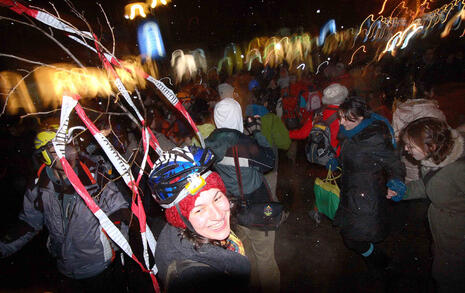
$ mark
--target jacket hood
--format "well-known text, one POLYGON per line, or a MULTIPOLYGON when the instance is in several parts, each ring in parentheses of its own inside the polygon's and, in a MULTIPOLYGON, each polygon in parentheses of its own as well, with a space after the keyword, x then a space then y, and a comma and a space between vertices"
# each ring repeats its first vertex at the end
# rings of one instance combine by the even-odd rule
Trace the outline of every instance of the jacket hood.
POLYGON ((231 98, 226 98, 216 103, 214 110, 214 120, 217 128, 226 128, 233 129, 243 132, 243 125, 242 110, 240 104, 235 100, 231 98))
POLYGON ((425 173, 428 169, 433 170, 440 168, 452 163, 461 158, 465 156, 464 137, 461 133, 454 129, 451 129, 452 135, 454 138, 454 145, 452 150, 450 154, 439 164, 435 164, 431 159, 425 160, 421 162, 422 168, 425 173))
POLYGON ((221 98, 221 99, 228 98, 232 98, 233 96, 234 91, 234 87, 227 83, 223 83, 218 86, 218 92, 221 98))

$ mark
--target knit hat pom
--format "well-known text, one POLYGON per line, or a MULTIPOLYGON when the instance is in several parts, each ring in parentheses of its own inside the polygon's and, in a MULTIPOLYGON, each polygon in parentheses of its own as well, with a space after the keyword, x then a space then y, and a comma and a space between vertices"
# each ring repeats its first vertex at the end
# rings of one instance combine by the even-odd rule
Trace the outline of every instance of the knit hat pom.
MULTIPOLYGON (((206 185, 198 192, 194 195, 189 195, 182 200, 178 204, 179 208, 183 216, 187 219, 189 219, 189 215, 192 209, 194 208, 196 199, 199 197, 200 193, 208 190, 212 188, 217 188, 226 195, 226 189, 224 184, 221 178, 218 173, 212 172, 206 179, 206 185)), ((186 229, 186 226, 179 214, 176 206, 174 206, 165 210, 165 216, 167 221, 172 225, 179 228, 186 229)))

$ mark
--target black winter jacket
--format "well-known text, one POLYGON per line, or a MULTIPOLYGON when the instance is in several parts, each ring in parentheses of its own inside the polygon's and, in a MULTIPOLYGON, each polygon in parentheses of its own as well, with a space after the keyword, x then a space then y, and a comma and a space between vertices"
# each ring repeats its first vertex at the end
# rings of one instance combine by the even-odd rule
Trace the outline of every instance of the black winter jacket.
POLYGON ((240 254, 211 244, 204 244, 197 251, 194 247, 193 243, 187 239, 181 238, 179 229, 166 223, 158 239, 156 254, 155 258, 160 277, 167 292, 247 292, 250 270, 250 264, 246 256, 240 254))
POLYGON ((386 184, 388 180, 395 179, 403 180, 404 168, 392 144, 392 137, 388 127, 383 121, 372 119, 368 119, 349 132, 339 131, 342 143, 341 154, 339 158, 342 168, 340 204, 334 220, 334 224, 341 227, 341 233, 344 238, 357 241, 364 241, 377 242, 383 240, 388 233, 386 222, 387 189, 386 184), (351 137, 344 137, 344 133, 349 133, 351 137))

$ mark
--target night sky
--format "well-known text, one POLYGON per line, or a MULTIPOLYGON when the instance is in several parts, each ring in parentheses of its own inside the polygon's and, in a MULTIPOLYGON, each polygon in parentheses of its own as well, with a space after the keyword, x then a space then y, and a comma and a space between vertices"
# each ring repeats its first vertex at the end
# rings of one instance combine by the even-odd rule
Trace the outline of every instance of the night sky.
MULTIPOLYGON (((159 23, 167 51, 168 56, 176 49, 192 50, 198 48, 204 49, 207 53, 220 52, 231 42, 244 45, 257 36, 271 36, 277 34, 281 28, 288 28, 290 33, 310 32, 313 36, 318 33, 322 25, 332 18, 336 19, 337 29, 356 27, 371 13, 377 13, 384 0, 340 0, 336 1, 320 0, 305 1, 299 0, 243 0, 229 1, 207 0, 172 0, 168 5, 159 7, 149 16, 159 23)), ((2 20, 0 24, 0 34, 1 52, 9 54, 13 53, 45 62, 55 62, 66 61, 66 54, 62 53, 50 40, 34 29, 2 20)), ((140 54, 137 45, 137 27, 142 19, 127 20, 123 17, 125 5, 136 1, 120 0, 99 0, 115 29, 117 46, 116 56, 133 55, 140 54)), ((96 33, 107 47, 111 47, 111 37, 103 17, 95 1, 84 0, 72 2, 78 11, 83 12, 96 33)), ((64 1, 52 1, 63 18, 76 25, 81 29, 88 30, 81 21, 74 16, 64 1)), ((52 11, 49 1, 41 0, 22 1, 52 11)), ((19 65, 0 57, 0 70, 19 65)), ((76 45, 65 38, 60 32, 55 32, 57 38, 72 49, 76 45)), ((0 8, 0 15, 25 20, 4 8, 0 8)), ((386 7, 397 5, 398 1, 388 1, 386 7)), ((435 7, 449 1, 438 0, 435 7)), ((82 53, 82 58, 87 59, 86 53, 82 53)))

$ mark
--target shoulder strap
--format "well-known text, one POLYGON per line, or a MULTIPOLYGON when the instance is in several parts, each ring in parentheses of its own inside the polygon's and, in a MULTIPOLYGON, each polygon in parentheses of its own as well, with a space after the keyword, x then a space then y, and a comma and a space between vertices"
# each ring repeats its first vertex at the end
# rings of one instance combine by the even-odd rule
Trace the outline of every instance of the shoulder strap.
POLYGON ((339 113, 336 112, 334 113, 326 120, 325 121, 328 126, 332 124, 337 118, 337 114, 339 113))
POLYGON ((239 162, 238 151, 237 145, 236 145, 232 147, 232 149, 234 158, 234 162, 236 174, 239 186, 239 188, 241 196, 241 200, 244 201, 244 198, 242 180, 240 170, 240 166, 239 162))

